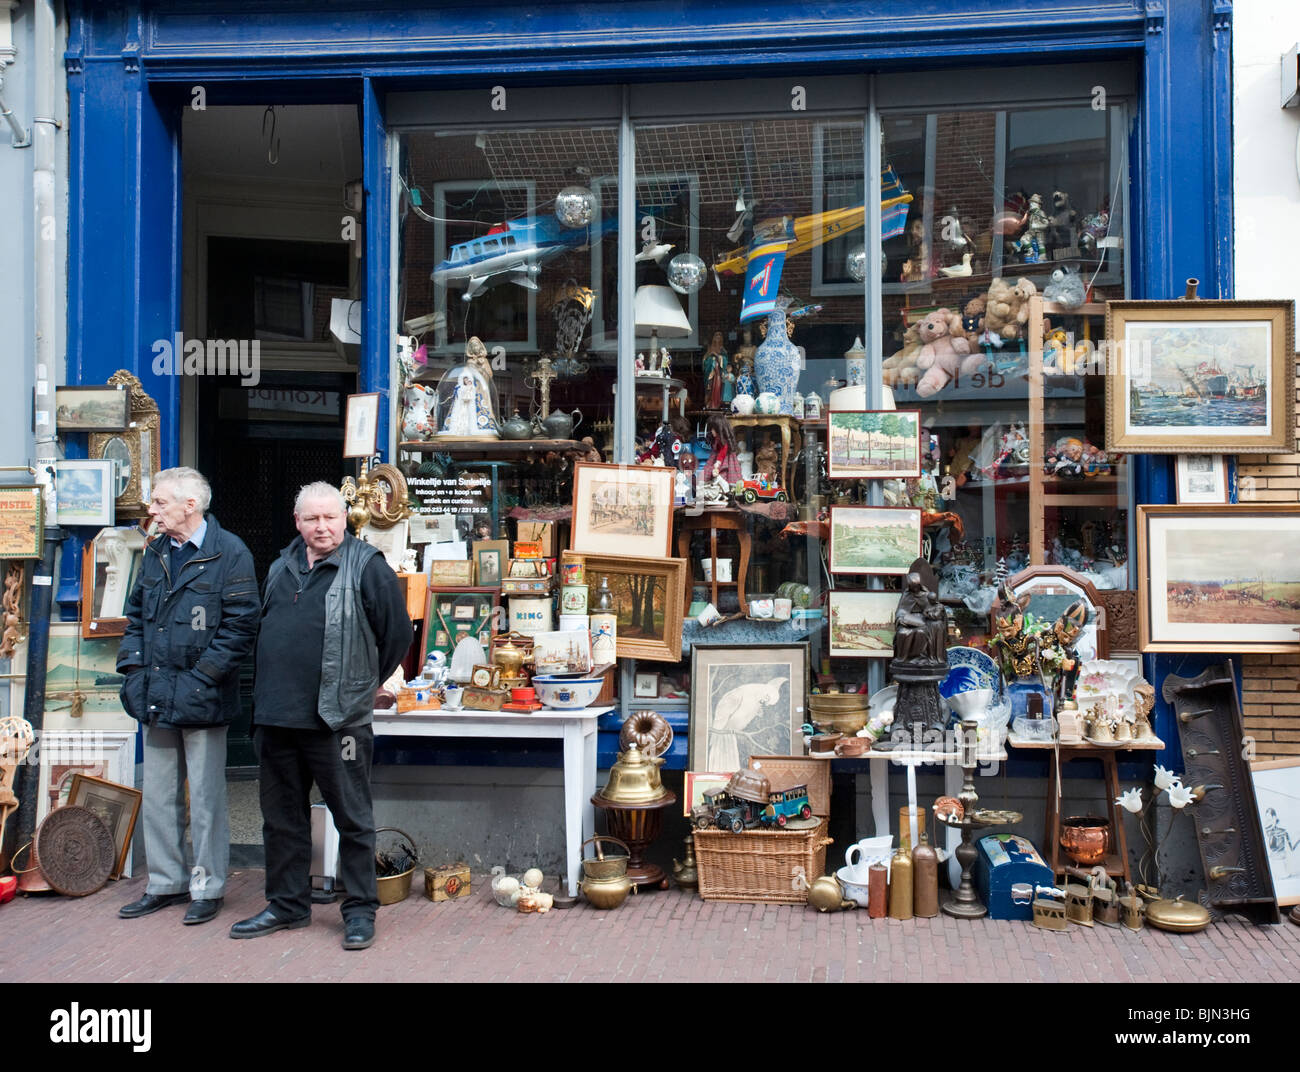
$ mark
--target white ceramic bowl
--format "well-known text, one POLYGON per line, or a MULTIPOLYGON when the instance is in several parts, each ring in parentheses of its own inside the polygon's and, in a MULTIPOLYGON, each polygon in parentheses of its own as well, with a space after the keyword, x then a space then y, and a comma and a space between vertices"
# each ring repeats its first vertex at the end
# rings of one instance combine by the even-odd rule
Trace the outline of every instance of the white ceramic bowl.
POLYGON ((548 676, 533 676, 532 682, 542 703, 548 707, 559 709, 582 709, 590 706, 600 691, 604 679, 568 678, 548 676))
POLYGON ((836 871, 836 877, 842 886, 845 898, 854 902, 861 907, 867 908, 869 904, 869 891, 867 883, 854 882, 850 876, 853 870, 845 866, 836 871))

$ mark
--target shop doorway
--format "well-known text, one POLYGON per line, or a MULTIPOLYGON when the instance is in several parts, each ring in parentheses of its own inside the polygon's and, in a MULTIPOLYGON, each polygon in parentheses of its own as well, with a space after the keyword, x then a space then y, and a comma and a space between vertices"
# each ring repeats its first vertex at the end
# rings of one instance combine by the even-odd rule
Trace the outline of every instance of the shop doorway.
MULTIPOLYGON (((258 106, 186 110, 182 132, 183 190, 184 336, 235 348, 241 358, 238 369, 210 367, 181 381, 181 460, 203 472, 213 487, 212 515, 249 545, 260 584, 275 557, 296 535, 291 513, 300 486, 321 479, 337 485, 348 470, 341 456, 346 395, 356 392, 358 349, 339 327, 359 328, 363 265, 359 256, 362 224, 357 208, 363 155, 356 107, 345 105, 258 106)), ((228 736, 227 767, 251 771, 257 764, 251 738, 252 657, 241 673, 241 715, 228 736)))

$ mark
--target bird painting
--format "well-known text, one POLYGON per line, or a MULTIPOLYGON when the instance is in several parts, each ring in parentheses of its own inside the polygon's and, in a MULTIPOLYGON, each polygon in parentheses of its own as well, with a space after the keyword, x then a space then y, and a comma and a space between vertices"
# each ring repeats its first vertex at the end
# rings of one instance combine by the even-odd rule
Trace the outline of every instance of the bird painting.
POLYGON ((767 709, 780 703, 789 678, 785 676, 776 676, 737 685, 722 693, 718 698, 708 725, 707 758, 707 770, 734 771, 743 766, 754 749, 756 731, 760 728, 753 725, 767 709))

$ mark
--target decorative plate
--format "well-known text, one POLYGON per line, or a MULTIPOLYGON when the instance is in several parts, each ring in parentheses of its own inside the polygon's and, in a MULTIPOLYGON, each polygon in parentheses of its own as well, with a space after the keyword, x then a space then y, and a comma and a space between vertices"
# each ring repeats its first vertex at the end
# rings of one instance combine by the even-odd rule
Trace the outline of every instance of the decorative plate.
POLYGON ((992 688, 996 691, 1000 691, 1001 674, 995 661, 986 653, 968 646, 956 646, 947 648, 947 661, 950 668, 967 667, 975 673, 980 680, 980 687, 992 688))
POLYGON ((41 870, 50 886, 65 896, 84 896, 95 892, 107 883, 114 866, 117 854, 111 833, 101 818, 88 808, 80 806, 64 806, 49 813, 36 832, 34 855, 40 862, 41 870))

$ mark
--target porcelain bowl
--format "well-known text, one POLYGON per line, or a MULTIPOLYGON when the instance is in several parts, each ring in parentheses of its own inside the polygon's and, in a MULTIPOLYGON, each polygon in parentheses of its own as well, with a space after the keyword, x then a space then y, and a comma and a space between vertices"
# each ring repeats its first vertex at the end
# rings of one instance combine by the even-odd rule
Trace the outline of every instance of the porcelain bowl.
POLYGON ((542 703, 548 707, 567 710, 572 709, 582 709, 590 706, 599 693, 604 682, 602 678, 589 679, 585 678, 567 678, 547 676, 534 676, 531 681, 542 703))

